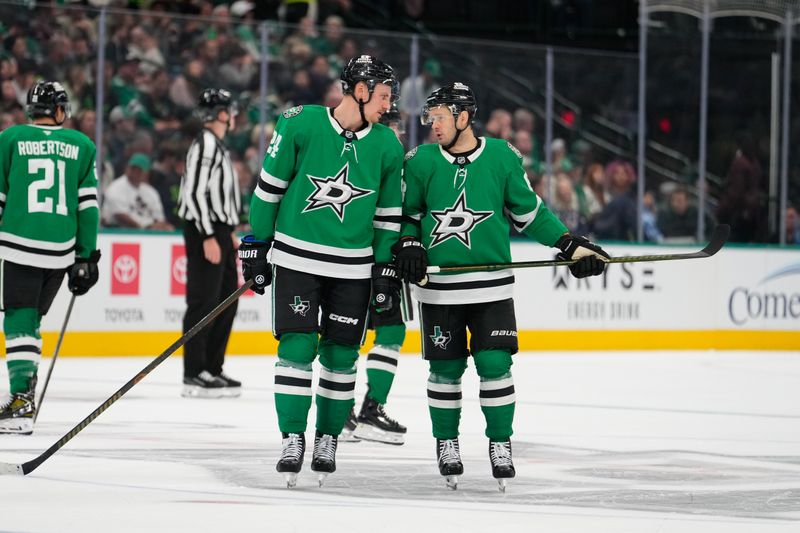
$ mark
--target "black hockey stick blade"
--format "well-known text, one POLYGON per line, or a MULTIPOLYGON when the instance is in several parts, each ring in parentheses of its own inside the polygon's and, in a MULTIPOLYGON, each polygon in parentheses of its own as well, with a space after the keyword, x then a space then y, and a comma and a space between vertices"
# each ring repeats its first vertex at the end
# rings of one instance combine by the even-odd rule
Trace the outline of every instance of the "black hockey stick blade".
POLYGON ((36 458, 21 464, 5 463, 0 462, 0 475, 28 475, 55 453, 145 377, 154 369, 192 338, 234 302, 247 290, 253 285, 253 281, 249 280, 235 291, 163 352, 84 419, 54 444, 36 458))
MULTIPOLYGON (((643 262, 666 261, 705 258, 715 255, 725 244, 730 234, 730 226, 726 224, 716 225, 709 243, 701 250, 696 252, 652 255, 613 257, 605 261, 609 263, 624 263, 643 262)), ((549 260, 507 263, 503 264, 493 264, 441 267, 428 267, 427 274, 445 273, 447 272, 454 273, 479 272, 493 271, 514 268, 527 268, 561 266, 567 266, 573 264, 575 260, 559 260, 549 260)))
POLYGON ((41 411, 43 402, 53 370, 57 360, 67 327, 75 301, 76 295, 72 294, 64 320, 59 335, 54 352, 38 402, 38 407, 34 415, 33 422, 35 424, 41 411))

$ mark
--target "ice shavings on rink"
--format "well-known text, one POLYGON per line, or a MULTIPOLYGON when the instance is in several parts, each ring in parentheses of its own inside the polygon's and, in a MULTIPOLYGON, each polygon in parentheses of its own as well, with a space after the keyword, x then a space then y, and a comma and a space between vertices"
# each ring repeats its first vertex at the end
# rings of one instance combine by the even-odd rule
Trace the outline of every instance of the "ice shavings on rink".
MULTIPOLYGON (((225 368, 231 375, 245 377, 242 398, 217 400, 180 399, 180 359, 167 361, 28 477, 0 476, 1 531, 202 531, 207 530, 312 531, 316 525, 328 531, 480 531, 500 527, 502 531, 761 532, 800 530, 800 359, 796 353, 625 353, 619 354, 519 354, 514 365, 518 403, 513 441, 517 476, 502 495, 491 476, 473 367, 465 378, 461 444, 465 467, 456 492, 447 490, 437 471, 425 396, 426 365, 416 357, 402 357, 389 404, 395 417, 410 428, 405 446, 341 442, 337 456, 338 468, 321 489, 309 469, 310 449, 296 488, 289 491, 274 467, 281 445, 271 398, 274 357, 231 357, 225 368)), ((34 436, 0 436, 0 462, 26 462, 41 453, 149 362, 149 358, 59 359, 34 436)), ((357 399, 364 395, 364 359, 360 360, 357 399)))

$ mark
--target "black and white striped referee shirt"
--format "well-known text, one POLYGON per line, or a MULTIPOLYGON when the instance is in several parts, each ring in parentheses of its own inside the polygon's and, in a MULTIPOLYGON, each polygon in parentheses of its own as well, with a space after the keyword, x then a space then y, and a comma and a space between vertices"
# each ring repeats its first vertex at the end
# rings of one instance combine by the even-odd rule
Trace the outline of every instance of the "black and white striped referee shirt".
POLYGON ((186 221, 193 222, 201 234, 207 236, 214 235, 213 223, 217 222, 231 226, 238 225, 241 199, 238 181, 232 165, 228 150, 211 130, 204 128, 196 137, 187 153, 185 174, 182 179, 178 215, 186 221))

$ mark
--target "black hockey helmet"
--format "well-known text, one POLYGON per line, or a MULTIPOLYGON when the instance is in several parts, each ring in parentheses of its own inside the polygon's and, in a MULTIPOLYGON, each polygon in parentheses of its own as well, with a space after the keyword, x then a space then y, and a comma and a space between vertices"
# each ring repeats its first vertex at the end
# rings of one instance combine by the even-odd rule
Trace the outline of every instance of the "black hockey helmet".
POLYGON ((429 111, 434 108, 443 106, 448 108, 456 119, 461 111, 467 111, 469 115, 469 124, 471 124, 477 111, 477 102, 474 94, 468 86, 460 82, 454 82, 454 83, 441 87, 433 91, 427 98, 421 114, 420 119, 423 125, 430 125, 429 111))
POLYGON ((230 92, 224 89, 206 88, 201 93, 198 100, 198 106, 195 111, 195 115, 204 122, 216 120, 219 112, 224 110, 229 112, 235 116, 238 112, 238 107, 230 92))
POLYGON ((389 126, 392 124, 396 124, 400 134, 405 134, 405 127, 403 119, 397 105, 397 102, 393 102, 390 109, 385 113, 381 117, 380 123, 389 126))
POLYGON ((393 122, 401 122, 402 120, 401 114, 398 108, 396 103, 392 103, 391 108, 385 113, 381 117, 380 123, 387 125, 393 122))
POLYGON ((366 82, 370 95, 378 84, 387 84, 393 86, 397 82, 394 69, 386 63, 370 55, 362 55, 357 57, 352 58, 343 69, 340 77, 344 94, 352 94, 357 83, 360 81, 366 82))
POLYGON ((39 81, 30 88, 27 95, 27 113, 31 119, 46 117, 55 119, 57 107, 62 107, 66 118, 71 117, 71 110, 67 93, 65 89, 59 82, 43 81, 39 81))

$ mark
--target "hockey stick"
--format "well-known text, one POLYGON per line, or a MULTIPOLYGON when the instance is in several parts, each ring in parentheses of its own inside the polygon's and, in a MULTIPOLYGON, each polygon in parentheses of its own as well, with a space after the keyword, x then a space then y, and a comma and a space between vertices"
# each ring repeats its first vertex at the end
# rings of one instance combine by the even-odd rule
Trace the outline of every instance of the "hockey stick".
POLYGON ((0 463, 0 475, 26 475, 32 472, 46 460, 54 454, 134 386, 171 355, 186 343, 234 302, 247 290, 253 285, 253 281, 249 280, 229 296, 161 354, 144 368, 83 420, 43 453, 37 457, 27 462, 19 464, 7 463, 0 463))
POLYGON ((73 292, 72 297, 71 297, 64 321, 61 329, 59 335, 55 349, 48 371, 38 403, 38 408, 34 414, 33 423, 35 424, 38 417, 41 411, 41 408, 52 373, 56 362, 65 333, 75 300, 76 296, 73 292))
MULTIPOLYGON (((710 242, 701 250, 696 252, 667 254, 618 257, 613 257, 605 260, 606 263, 621 263, 666 261, 705 258, 710 257, 716 254, 727 241, 730 231, 730 225, 722 224, 715 227, 710 242)), ((542 260, 540 261, 516 262, 500 264, 489 264, 445 267, 431 266, 427 268, 426 274, 451 273, 486 272, 514 268, 526 268, 560 266, 573 264, 577 260, 542 260)))

